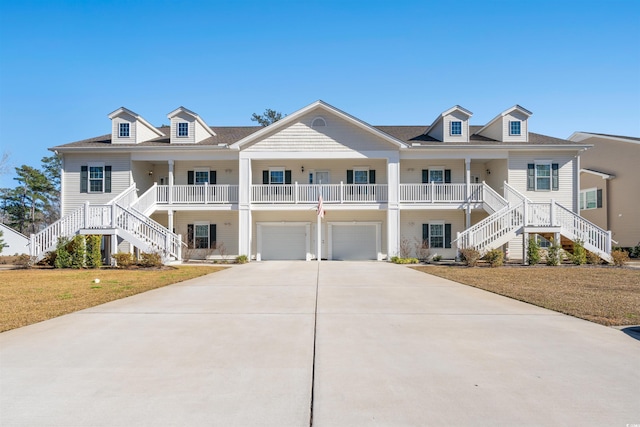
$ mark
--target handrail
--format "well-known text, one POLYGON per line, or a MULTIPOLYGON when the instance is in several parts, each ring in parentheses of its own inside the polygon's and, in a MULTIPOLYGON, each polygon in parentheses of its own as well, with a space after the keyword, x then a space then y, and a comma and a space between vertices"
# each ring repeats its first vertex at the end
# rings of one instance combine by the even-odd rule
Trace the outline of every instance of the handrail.
POLYGON ((119 203, 126 198, 134 199, 132 200, 134 201, 129 201, 123 205, 129 206, 132 202, 134 202, 135 201, 137 189, 135 184, 132 184, 126 189, 122 192, 113 198, 113 199, 106 203, 107 205, 111 205, 117 203, 123 204, 124 203, 119 203), (131 195, 133 193, 134 197, 130 197, 131 195))
POLYGON ((509 202, 498 193, 490 186, 483 181, 482 183, 483 193, 483 202, 488 204, 490 208, 496 212, 508 206, 509 202))
POLYGON ((505 195, 504 197, 507 201, 511 202, 511 198, 508 196, 510 195, 514 196, 517 200, 516 203, 518 203, 518 201, 523 201, 532 202, 530 199, 516 189, 510 185, 505 181, 504 182, 504 189, 505 195))
POLYGON ((147 210, 155 205, 157 201, 157 197, 156 193, 157 189, 157 185, 155 182, 147 191, 137 198, 137 200, 128 206, 136 209, 144 214, 147 210))

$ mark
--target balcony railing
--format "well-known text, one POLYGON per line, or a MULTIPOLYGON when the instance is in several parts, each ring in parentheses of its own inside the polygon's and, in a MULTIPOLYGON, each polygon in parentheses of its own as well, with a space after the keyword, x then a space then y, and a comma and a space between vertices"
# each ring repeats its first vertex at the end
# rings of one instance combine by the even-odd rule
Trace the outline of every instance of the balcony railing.
POLYGON ((314 184, 296 184, 290 184, 252 185, 251 194, 251 201, 258 204, 271 203, 296 204, 306 204, 317 203, 320 194, 322 193, 323 203, 335 204, 338 203, 385 203, 388 199, 387 184, 324 184, 320 185, 314 184))
POLYGON ((156 201, 158 205, 175 204, 226 204, 238 202, 238 185, 212 185, 206 184, 204 185, 173 185, 171 188, 167 185, 158 185, 156 192, 156 201))
POLYGON ((400 202, 409 203, 479 203, 484 201, 484 188, 483 184, 470 184, 470 192, 467 196, 467 184, 424 183, 426 184, 400 184, 400 202))

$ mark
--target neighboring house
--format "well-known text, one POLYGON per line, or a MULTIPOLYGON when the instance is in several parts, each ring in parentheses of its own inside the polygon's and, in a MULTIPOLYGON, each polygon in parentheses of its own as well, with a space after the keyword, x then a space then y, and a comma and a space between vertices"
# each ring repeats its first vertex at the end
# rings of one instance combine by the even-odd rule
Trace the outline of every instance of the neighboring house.
POLYGON ((4 246, 0 254, 1 255, 29 254, 29 250, 28 246, 29 240, 26 236, 3 224, 0 224, 0 231, 3 233, 1 238, 4 242, 4 246))
POLYGON ((593 147, 581 155, 580 198, 580 212, 583 217, 605 229, 611 230, 617 246, 626 247, 634 247, 640 243, 640 138, 584 132, 575 132, 568 139, 572 141, 593 145, 593 147))
POLYGON ((523 243, 532 234, 584 240, 587 248, 609 260, 610 244, 609 234, 578 217, 578 156, 588 145, 529 132, 528 120, 532 113, 517 105, 504 111, 484 126, 470 126, 471 112, 457 105, 441 114, 430 125, 404 126, 374 126, 319 100, 266 127, 235 127, 209 126, 196 113, 181 107, 168 114, 170 126, 156 127, 125 107, 110 113, 111 133, 51 148, 62 155, 62 220, 32 238, 33 255, 39 256, 54 247, 58 236, 79 233, 105 235, 105 253, 136 248, 161 252, 165 259, 245 255, 257 260, 293 259, 382 260, 399 254, 401 247, 411 246, 414 253, 424 244, 433 255, 454 259, 459 248, 472 246, 482 251, 503 247, 513 260, 523 258, 523 243), (325 211, 318 237, 316 209, 321 194, 325 211))

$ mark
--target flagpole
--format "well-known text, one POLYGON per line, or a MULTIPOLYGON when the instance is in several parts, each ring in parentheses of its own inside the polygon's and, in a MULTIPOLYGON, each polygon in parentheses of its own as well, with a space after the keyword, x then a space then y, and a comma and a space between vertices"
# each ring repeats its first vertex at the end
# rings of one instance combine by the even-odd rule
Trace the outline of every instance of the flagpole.
POLYGON ((321 220, 324 215, 322 201, 322 193, 321 182, 320 180, 318 189, 319 191, 318 205, 317 218, 317 253, 317 261, 321 263, 321 252, 322 242, 321 235, 322 237, 321 230, 321 220))
POLYGON ((321 260, 321 216, 317 214, 317 261, 320 262, 321 260))

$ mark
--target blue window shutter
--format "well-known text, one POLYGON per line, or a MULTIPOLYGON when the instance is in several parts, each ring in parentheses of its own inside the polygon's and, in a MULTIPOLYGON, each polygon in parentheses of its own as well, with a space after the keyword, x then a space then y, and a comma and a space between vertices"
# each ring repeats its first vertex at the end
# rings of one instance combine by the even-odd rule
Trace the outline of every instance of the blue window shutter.
POLYGON ((597 208, 602 208, 603 204, 602 197, 602 189, 597 189, 597 208))
POLYGON ((194 185, 195 181, 194 180, 194 170, 193 172, 192 170, 187 172, 187 177, 188 185, 194 185))
POLYGON ((451 248, 451 224, 445 224, 445 233, 444 240, 445 248, 451 248))
POLYGON ((559 176, 558 171, 559 173, 559 164, 553 162, 552 167, 552 190, 556 191, 559 190, 559 176))
POLYGON ((88 166, 81 166, 80 179, 80 192, 83 193, 87 193, 88 191, 88 166))
POLYGON ((427 247, 431 246, 430 245, 429 240, 429 224, 423 224, 422 227, 422 236, 423 244, 427 247))
POLYGON ((444 173, 444 177, 445 183, 451 183, 451 170, 449 169, 445 169, 444 173))
POLYGON ((285 170, 285 184, 290 184, 292 183, 292 179, 291 170, 285 170))
POLYGON ((215 170, 209 172, 209 184, 214 185, 216 184, 217 177, 217 173, 215 170))
POLYGON ((423 169, 422 172, 422 183, 429 183, 429 170, 427 169, 423 169))
POLYGON ((534 191, 535 189, 535 164, 528 163, 527 168, 527 190, 530 191, 534 191))
POLYGON ((354 177, 353 170, 347 170, 347 184, 353 184, 354 177))
POLYGON ((369 183, 371 184, 375 184, 376 182, 376 175, 375 170, 369 170, 369 183))
POLYGON ((105 166, 104 170, 104 174, 105 182, 104 189, 105 193, 111 193, 112 170, 112 166, 105 166))
POLYGON ((269 171, 267 170, 263 170, 262 175, 262 179, 264 185, 269 184, 269 171))

